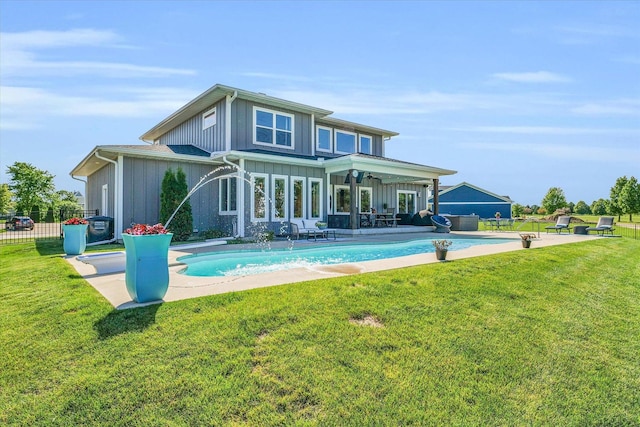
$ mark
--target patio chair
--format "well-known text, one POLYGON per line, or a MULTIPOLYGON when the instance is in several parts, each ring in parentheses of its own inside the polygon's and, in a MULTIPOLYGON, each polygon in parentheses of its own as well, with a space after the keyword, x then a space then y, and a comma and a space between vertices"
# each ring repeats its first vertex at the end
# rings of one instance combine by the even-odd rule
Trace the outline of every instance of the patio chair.
POLYGON ((599 218, 598 222, 595 227, 587 227, 586 232, 595 231, 599 234, 603 235, 606 233, 613 235, 613 227, 614 217, 610 216, 605 216, 599 218))
POLYGON ((571 217, 569 216, 559 216, 555 225, 553 225, 545 227, 545 228, 549 234, 549 230, 554 230, 558 233, 562 233, 563 230, 567 230, 568 234, 569 233, 571 228, 570 225, 571 217))
POLYGON ((438 215, 434 215, 431 217, 431 221, 435 228, 435 232, 442 233, 449 233, 452 225, 451 221, 447 218, 443 216, 438 215))

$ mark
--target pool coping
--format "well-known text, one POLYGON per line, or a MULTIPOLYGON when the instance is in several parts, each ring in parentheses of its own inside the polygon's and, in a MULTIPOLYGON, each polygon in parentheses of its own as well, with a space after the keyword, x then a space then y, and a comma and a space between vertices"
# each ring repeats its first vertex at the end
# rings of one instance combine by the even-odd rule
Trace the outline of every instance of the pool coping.
MULTIPOLYGON (((195 277, 178 274, 185 266, 176 259, 180 257, 197 252, 213 252, 257 248, 253 245, 224 245, 183 248, 173 246, 169 252, 169 271, 170 279, 169 288, 163 300, 140 304, 132 301, 126 289, 124 272, 97 275, 94 267, 77 260, 75 255, 64 257, 76 270, 86 280, 117 309, 126 309, 167 302, 265 287, 296 283, 306 281, 387 270, 438 262, 433 252, 387 259, 314 267, 305 267, 246 276, 222 277, 195 277)), ((519 239, 512 242, 486 245, 477 245, 469 248, 448 252, 447 261, 514 251, 523 249, 517 232, 482 232, 453 232, 446 234, 431 232, 417 232, 409 235, 389 236, 357 236, 326 241, 296 241, 294 245, 301 246, 334 245, 339 244, 398 241, 421 239, 471 238, 508 238, 519 239)), ((535 239, 530 250, 554 245, 579 242, 600 237, 592 235, 585 235, 542 233, 539 238, 535 239)), ((287 247, 291 242, 272 242, 271 247, 287 247)))

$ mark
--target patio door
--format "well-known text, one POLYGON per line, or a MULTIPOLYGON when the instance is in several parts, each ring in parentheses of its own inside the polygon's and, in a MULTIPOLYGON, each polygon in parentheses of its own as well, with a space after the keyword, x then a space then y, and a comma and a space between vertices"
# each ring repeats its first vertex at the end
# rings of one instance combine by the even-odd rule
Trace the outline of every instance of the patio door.
POLYGON ((415 191, 409 191, 399 190, 397 193, 397 199, 398 213, 408 214, 412 215, 416 213, 416 203, 417 195, 415 191))

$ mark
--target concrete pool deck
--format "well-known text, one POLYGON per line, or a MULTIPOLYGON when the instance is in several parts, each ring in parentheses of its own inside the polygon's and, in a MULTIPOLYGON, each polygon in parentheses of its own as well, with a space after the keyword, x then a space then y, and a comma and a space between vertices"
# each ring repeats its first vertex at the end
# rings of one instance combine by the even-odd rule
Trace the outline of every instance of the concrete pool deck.
MULTIPOLYGON (((353 263, 312 267, 305 267, 247 276, 209 277, 197 277, 187 276, 179 273, 185 266, 176 259, 194 253, 228 251, 258 248, 256 244, 188 247, 173 246, 169 252, 169 288, 164 300, 141 304, 132 301, 126 289, 124 272, 98 275, 94 267, 80 261, 74 256, 64 257, 85 279, 117 309, 125 309, 160 303, 264 287, 328 278, 400 268, 438 262, 434 253, 427 253, 394 258, 353 263)), ((447 261, 520 250, 524 250, 517 232, 454 232, 447 234, 428 232, 418 232, 405 235, 377 235, 340 238, 336 240, 294 241, 294 247, 301 247, 358 243, 387 243, 391 241, 400 241, 422 239, 433 240, 437 239, 474 238, 512 238, 517 240, 505 243, 478 245, 465 249, 448 252, 447 261)), ((602 237, 570 234, 541 233, 539 238, 534 240, 530 250, 537 248, 561 244, 574 243, 602 237)), ((292 242, 284 241, 270 242, 270 248, 281 248, 290 246, 292 242)))

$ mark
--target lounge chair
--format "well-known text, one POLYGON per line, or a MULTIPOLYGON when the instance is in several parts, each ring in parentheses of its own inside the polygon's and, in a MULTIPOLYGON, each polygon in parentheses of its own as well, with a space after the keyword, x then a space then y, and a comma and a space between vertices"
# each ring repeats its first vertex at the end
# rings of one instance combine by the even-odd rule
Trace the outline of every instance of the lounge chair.
POLYGON ((569 233, 571 228, 570 225, 571 217, 569 216, 559 216, 555 225, 545 227, 546 230, 548 234, 549 230, 556 230, 557 233, 562 233, 563 230, 567 230, 568 234, 569 233))
POLYGON ((610 216, 599 217, 598 224, 594 227, 589 227, 586 229, 587 233, 591 231, 595 231, 599 234, 603 235, 606 233, 613 234, 613 227, 614 217, 610 216))
POLYGON ((450 220, 447 218, 443 216, 438 215, 435 215, 431 216, 431 223, 435 226, 435 232, 444 233, 449 233, 452 224, 450 220))

